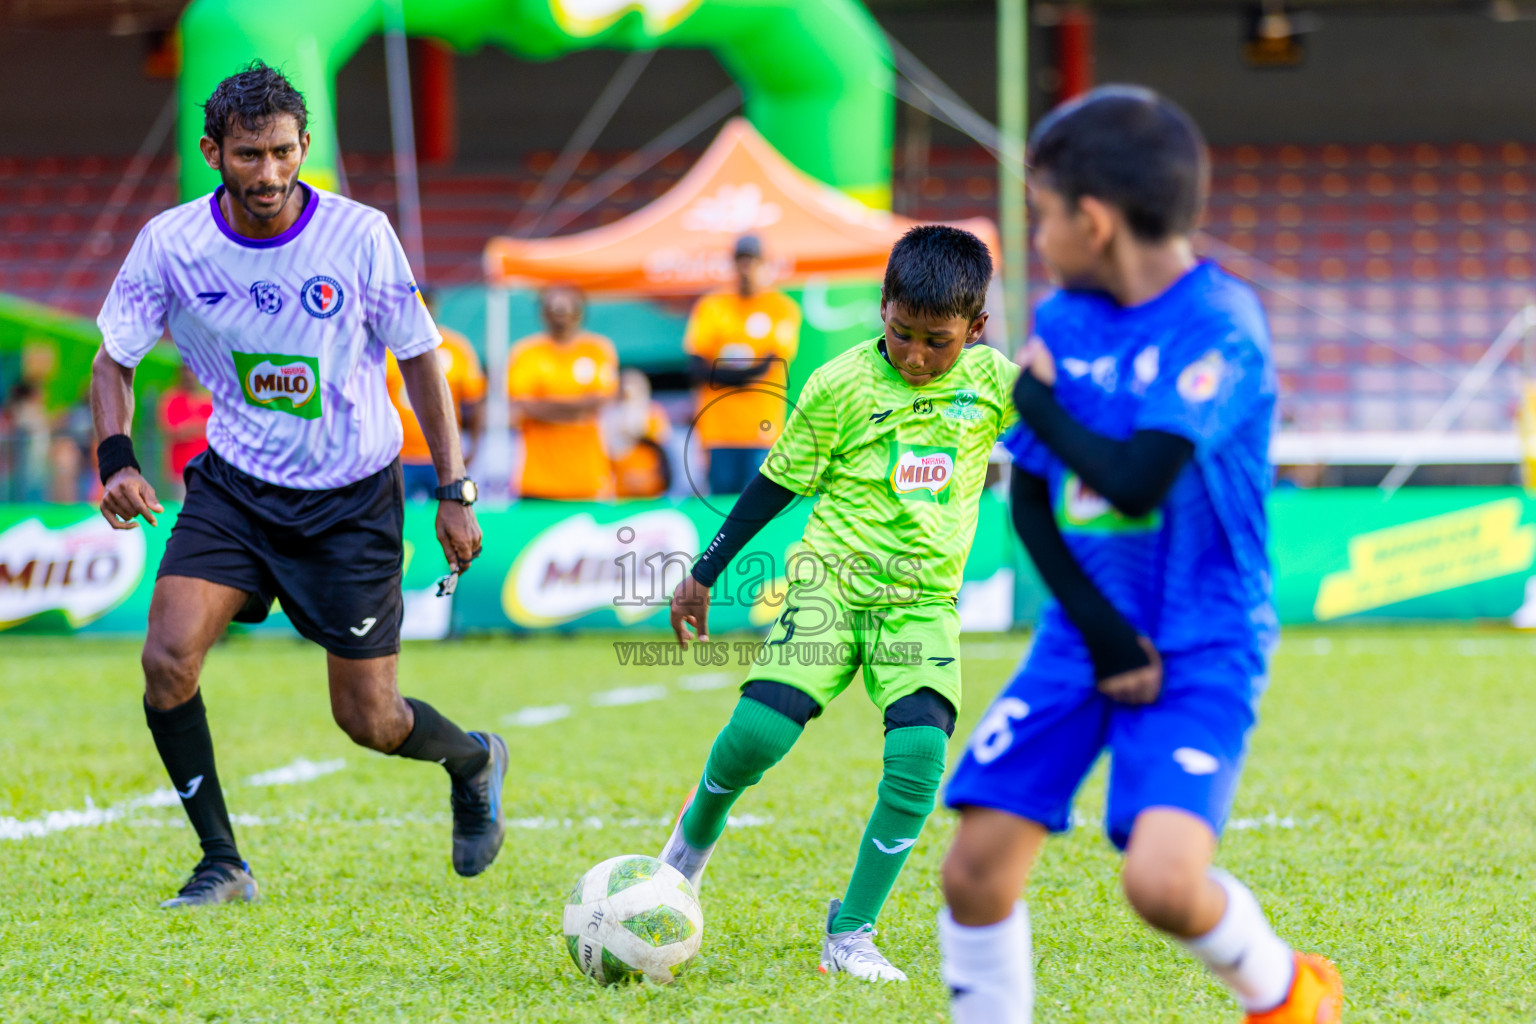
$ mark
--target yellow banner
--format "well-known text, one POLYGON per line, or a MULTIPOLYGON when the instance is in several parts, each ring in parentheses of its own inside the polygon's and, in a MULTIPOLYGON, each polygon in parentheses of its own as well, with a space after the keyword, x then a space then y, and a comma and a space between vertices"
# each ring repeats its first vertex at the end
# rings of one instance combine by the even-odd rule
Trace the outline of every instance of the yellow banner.
POLYGON ((1536 492, 1536 382, 1527 381, 1523 387, 1519 413, 1519 418, 1522 447, 1522 472, 1524 484, 1528 491, 1536 492))
POLYGON ((1536 554, 1536 525, 1520 525, 1522 501, 1513 497, 1356 536, 1349 541, 1349 569, 1324 576, 1316 598, 1313 615, 1321 622, 1529 569, 1536 554))

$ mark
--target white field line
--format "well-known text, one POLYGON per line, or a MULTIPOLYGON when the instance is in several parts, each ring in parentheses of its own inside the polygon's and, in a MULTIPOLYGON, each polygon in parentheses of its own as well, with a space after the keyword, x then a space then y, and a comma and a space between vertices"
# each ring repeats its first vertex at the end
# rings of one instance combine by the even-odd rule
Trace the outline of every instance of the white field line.
POLYGON ((736 683, 739 678, 738 674, 721 672, 716 673, 684 675, 679 682, 680 689, 697 692, 728 688, 736 683))
MULTIPOLYGON (((133 813, 145 809, 179 806, 181 800, 173 789, 163 788, 146 795, 132 798, 106 807, 98 807, 88 795, 83 808, 51 811, 38 817, 27 819, 0 816, 0 841, 37 838, 68 829, 99 827, 119 821, 133 813)), ((290 785, 305 782, 344 768, 345 761, 341 759, 317 763, 301 758, 287 765, 248 777, 245 783, 255 786, 290 785)), ((255 823, 261 819, 248 818, 246 823, 255 823)), ((235 823, 242 824, 237 815, 235 823)))
MULTIPOLYGON (((1292 816, 1282 816, 1270 812, 1261 816, 1229 819, 1225 827, 1228 831, 1253 831, 1273 829, 1290 830, 1300 827, 1314 825, 1318 819, 1298 819, 1292 816)), ((1073 828, 1101 828, 1104 820, 1098 816, 1073 812, 1070 821, 1073 828)))
MULTIPOLYGON (((670 694, 666 685, 655 685, 624 687, 596 692, 589 697, 589 705, 596 707, 621 707, 664 700, 670 694)), ((574 711, 570 705, 561 704, 549 706, 528 706, 503 716, 501 721, 504 725, 528 728, 538 727, 570 717, 574 711)), ((722 689, 733 686, 738 677, 731 673, 708 673, 682 676, 678 685, 683 690, 697 692, 722 689)))
POLYGON ((285 766, 249 776, 244 780, 247 785, 261 787, 300 784, 342 770, 345 766, 345 760, 340 758, 321 762, 313 762, 301 757, 285 766))
MULTIPOLYGON (((444 814, 402 814, 360 819, 301 815, 266 817, 254 815, 232 815, 232 822, 242 827, 282 826, 296 824, 327 827, 395 827, 418 825, 443 826, 451 823, 451 816, 444 814)), ((595 817, 573 818, 530 817, 507 819, 507 828, 527 831, 624 829, 631 828, 669 828, 673 822, 670 816, 632 817, 608 820, 595 817)), ((139 816, 122 819, 122 824, 132 827, 155 828, 187 828, 189 824, 181 818, 139 816)), ((775 823, 771 817, 752 815, 733 816, 728 817, 727 826, 734 828, 764 827, 775 823)))
POLYGON ((562 704, 550 706, 538 706, 526 707, 516 712, 503 716, 502 723, 506 725, 525 727, 537 727, 569 717, 572 710, 569 705, 562 704))
POLYGON ((601 707, 608 706, 623 706, 664 700, 669 690, 663 685, 651 685, 649 686, 625 687, 599 692, 592 695, 590 701, 592 705, 601 707))

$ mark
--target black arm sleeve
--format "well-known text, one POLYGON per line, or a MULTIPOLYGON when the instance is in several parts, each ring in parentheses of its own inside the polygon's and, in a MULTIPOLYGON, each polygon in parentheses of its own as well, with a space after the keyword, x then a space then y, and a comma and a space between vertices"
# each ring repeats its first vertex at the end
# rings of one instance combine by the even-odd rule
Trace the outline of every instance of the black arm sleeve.
POLYGON ((713 363, 700 356, 691 356, 689 361, 691 378, 695 384, 711 383, 717 386, 738 387, 757 380, 765 374, 776 357, 771 354, 752 364, 746 364, 737 360, 713 363))
POLYGON ((1151 664, 1132 625, 1103 596, 1079 566, 1061 534, 1052 511, 1047 481, 1015 467, 1012 472, 1011 507, 1013 524, 1043 580, 1084 638, 1098 680, 1151 664))
POLYGON ((1127 441, 1116 441, 1087 429, 1058 404, 1051 388, 1027 371, 1019 375, 1013 394, 1020 417, 1036 436, 1090 487, 1123 514, 1132 517, 1146 516, 1161 504, 1178 475, 1195 451, 1193 444, 1182 436, 1155 430, 1138 431, 1127 441))
POLYGON ((719 575, 744 546, 771 520, 787 507, 796 494, 759 473, 746 486, 720 529, 693 567, 691 574, 702 586, 712 587, 719 575))

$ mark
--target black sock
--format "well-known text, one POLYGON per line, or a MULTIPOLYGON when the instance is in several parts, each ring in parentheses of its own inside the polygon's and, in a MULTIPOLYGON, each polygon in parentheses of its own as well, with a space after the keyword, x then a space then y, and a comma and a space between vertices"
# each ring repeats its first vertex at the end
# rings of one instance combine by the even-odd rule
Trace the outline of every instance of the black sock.
POLYGON ((217 774, 212 740, 200 691, 191 700, 168 710, 159 710, 145 703, 146 719, 162 761, 201 843, 205 859, 241 863, 217 774))
POLYGON ((484 767, 490 755, 486 747, 443 716, 430 705, 413 698, 404 698, 414 711, 413 730, 392 755, 442 764, 453 777, 463 779, 472 776, 484 767))

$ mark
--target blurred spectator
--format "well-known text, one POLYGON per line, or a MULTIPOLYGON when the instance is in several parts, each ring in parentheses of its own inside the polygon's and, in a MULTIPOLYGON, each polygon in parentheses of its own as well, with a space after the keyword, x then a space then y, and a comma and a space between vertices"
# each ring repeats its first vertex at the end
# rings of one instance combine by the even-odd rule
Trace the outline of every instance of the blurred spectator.
POLYGON ((95 444, 94 428, 88 397, 83 397, 57 418, 50 448, 50 462, 52 469, 51 501, 62 503, 73 503, 90 500, 94 495, 97 485, 94 450, 95 444))
POLYGON ((733 255, 737 277, 736 288, 701 297, 690 315, 684 340, 697 397, 696 431, 707 457, 709 490, 715 494, 738 494, 758 471, 768 451, 783 429, 786 405, 787 363, 797 353, 802 311, 785 293, 762 287, 763 255, 759 238, 749 235, 738 238, 733 255))
POLYGON ((670 437, 671 425, 664 408, 652 399, 649 379, 639 369, 629 368, 620 374, 619 399, 605 410, 605 434, 608 452, 612 458, 617 497, 653 498, 665 495, 671 483, 671 471, 664 445, 670 437))
POLYGON ((188 463, 207 448, 206 427, 214 409, 211 395, 201 386, 192 370, 183 363, 179 369, 177 383, 163 393, 158 406, 158 421, 166 454, 166 480, 173 500, 180 501, 185 498, 186 490, 183 474, 188 463))
POLYGON ((540 294, 540 309, 546 330, 518 341, 510 350, 507 375, 512 424, 523 432, 524 456, 520 492, 523 497, 565 500, 589 500, 614 496, 613 472, 599 430, 599 412, 614 396, 617 386, 617 355, 609 339, 581 330, 586 302, 578 288, 552 285, 540 294))
MULTIPOLYGON (((465 336, 439 324, 444 343, 435 351, 448 381, 460 428, 465 464, 472 460, 474 442, 479 433, 486 379, 474 348, 465 336)), ((401 418, 404 438, 400 455, 404 477, 404 487, 407 500, 430 501, 439 483, 424 434, 413 410, 393 352, 387 354, 386 381, 389 396, 401 418)), ((429 301, 429 307, 436 316, 436 303, 429 301)))
POLYGON ((9 500, 28 502, 44 501, 49 478, 50 423, 41 391, 33 384, 23 380, 12 387, 0 416, 0 437, 4 442, 10 474, 9 500))

